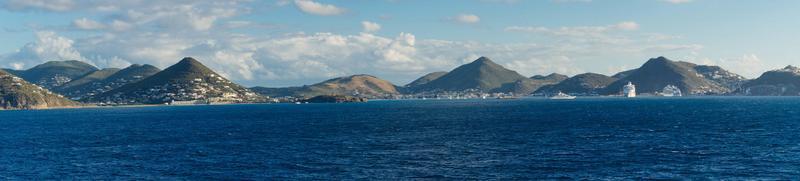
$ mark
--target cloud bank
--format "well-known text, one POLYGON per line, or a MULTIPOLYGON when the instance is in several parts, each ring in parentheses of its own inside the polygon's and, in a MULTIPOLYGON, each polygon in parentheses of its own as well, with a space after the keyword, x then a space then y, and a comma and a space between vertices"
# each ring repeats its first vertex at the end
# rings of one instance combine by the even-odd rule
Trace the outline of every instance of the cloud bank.
MULTIPOLYGON (((417 37, 413 32, 394 33, 383 35, 375 34, 383 29, 380 24, 368 21, 355 21, 353 26, 362 32, 350 34, 323 32, 297 32, 285 34, 254 34, 240 33, 236 30, 252 30, 271 26, 236 18, 253 12, 253 1, 245 0, 217 1, 195 1, 185 0, 163 1, 140 0, 132 1, 61 1, 29 1, 7 1, 2 7, 14 11, 44 11, 52 13, 73 12, 89 12, 95 16, 80 17, 65 23, 64 27, 36 31, 36 40, 22 46, 16 51, 0 55, 0 66, 19 69, 28 68, 50 60, 82 60, 100 67, 123 67, 133 63, 150 64, 164 68, 187 56, 194 57, 226 77, 249 86, 283 86, 309 84, 334 77, 355 74, 372 74, 401 85, 429 72, 446 71, 482 56, 487 56, 501 64, 526 75, 552 73, 576 74, 584 72, 582 63, 598 61, 621 54, 648 57, 676 51, 696 51, 704 47, 694 44, 671 44, 666 42, 676 36, 640 32, 640 25, 632 20, 605 25, 562 27, 530 26, 508 26, 504 31, 522 36, 534 36, 554 41, 511 43, 489 43, 470 41, 456 41, 417 37), (72 31, 81 32, 77 36, 72 31)), ((305 13, 322 16, 340 15, 348 10, 340 7, 308 0, 287 1, 281 8, 296 8, 305 13)), ((480 22, 480 16, 462 13, 452 19, 467 24, 480 22)))

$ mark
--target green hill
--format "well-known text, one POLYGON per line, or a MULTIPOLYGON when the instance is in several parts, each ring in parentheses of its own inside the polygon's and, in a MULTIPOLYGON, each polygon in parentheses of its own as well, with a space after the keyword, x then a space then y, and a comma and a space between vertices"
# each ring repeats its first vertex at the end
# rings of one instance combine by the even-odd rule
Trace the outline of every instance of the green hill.
POLYGON ((255 87, 251 89, 261 94, 274 97, 281 97, 288 96, 309 98, 321 95, 341 95, 362 97, 371 98, 387 98, 395 95, 399 95, 398 87, 388 81, 380 79, 374 76, 361 74, 362 75, 355 75, 330 79, 316 84, 299 87, 275 88, 255 87))
POLYGON ((234 83, 221 76, 191 57, 187 57, 178 62, 178 63, 140 81, 124 85, 120 87, 89 98, 88 101, 113 103, 122 104, 157 104, 175 101, 185 101, 204 100, 224 102, 248 102, 263 101, 263 98, 250 90, 234 83))
POLYGON ((80 104, 67 99, 60 95, 49 91, 39 86, 34 85, 28 82, 23 79, 8 73, 0 69, 0 109, 38 109, 62 107, 72 107, 79 106, 80 104))
POLYGON ((104 69, 87 75, 82 78, 72 81, 55 90, 74 99, 81 99, 106 92, 124 85, 136 82, 153 75, 161 70, 151 65, 146 65, 134 64, 124 69, 113 71, 115 69, 104 69))
POLYGON ((502 66, 495 63, 487 57, 480 57, 480 58, 468 64, 462 65, 436 79, 424 84, 414 87, 409 87, 409 91, 416 92, 439 91, 460 91, 472 89, 488 92, 500 87, 504 84, 511 83, 520 80, 524 80, 529 78, 523 76, 516 72, 505 68, 502 66))
POLYGON ((540 80, 549 82, 556 83, 560 82, 569 78, 567 75, 560 74, 556 73, 552 73, 546 76, 540 75, 536 75, 529 78, 535 80, 540 80))
POLYGON ((52 89, 58 87, 92 72, 98 71, 98 68, 84 62, 73 60, 69 60, 67 61, 51 61, 34 67, 27 70, 14 71, 14 74, 24 79, 29 82, 34 83, 48 89, 52 89))
POLYGON ((425 75, 419 78, 404 86, 404 87, 408 88, 417 87, 430 82, 443 76, 449 72, 443 71, 439 71, 441 72, 433 72, 425 75))
POLYGON ((536 91, 536 93, 547 94, 553 94, 559 92, 559 91, 564 93, 578 95, 591 95, 598 94, 598 92, 618 79, 611 77, 605 75, 593 73, 585 73, 583 74, 579 74, 553 85, 548 85, 541 88, 536 91))
POLYGON ((555 73, 546 76, 537 75, 527 79, 522 79, 515 81, 511 83, 507 83, 502 85, 498 88, 492 89, 491 92, 512 93, 516 95, 527 95, 532 93, 544 86, 556 84, 568 78, 568 76, 555 73))
POLYGON ((106 68, 104 69, 98 70, 90 73, 71 81, 60 86, 54 90, 61 93, 60 89, 61 90, 69 89, 82 86, 103 80, 116 73, 121 70, 117 68, 106 68))

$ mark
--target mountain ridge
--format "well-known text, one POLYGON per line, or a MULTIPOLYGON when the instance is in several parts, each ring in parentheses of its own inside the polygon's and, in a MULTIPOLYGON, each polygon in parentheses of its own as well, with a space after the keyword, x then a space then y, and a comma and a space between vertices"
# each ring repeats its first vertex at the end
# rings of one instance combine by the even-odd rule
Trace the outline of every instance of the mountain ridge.
POLYGON ((736 92, 740 94, 754 96, 796 96, 800 95, 800 68, 790 65, 789 65, 782 69, 778 69, 765 72, 757 78, 743 84, 741 88, 736 92))
POLYGON ((48 89, 53 89, 85 75, 99 70, 99 69, 85 62, 74 60, 68 60, 64 61, 49 61, 26 70, 14 70, 15 75, 26 80, 27 81, 38 85, 48 89))
POLYGON ((261 94, 276 97, 292 96, 308 98, 323 95, 331 95, 356 96, 372 98, 389 98, 395 95, 401 95, 400 88, 390 82, 368 74, 357 74, 353 75, 340 77, 329 79, 319 83, 298 87, 273 88, 261 87, 254 87, 253 90, 261 94))
POLYGON ((559 92, 570 94, 581 95, 592 95, 599 94, 599 91, 603 89, 618 79, 601 74, 593 73, 582 73, 584 74, 579 74, 562 81, 556 84, 544 86, 536 91, 536 93, 547 94, 553 94, 559 92))
MULTIPOLYGON (((73 85, 73 82, 82 80, 80 79, 72 81, 56 89, 59 92, 73 99, 82 99, 112 90, 120 87, 126 84, 133 83, 160 72, 161 70, 151 65, 133 64, 123 69, 119 69, 111 74, 106 74, 102 76, 96 76, 84 83, 74 83, 78 85, 73 85)), ((96 71, 97 73, 107 69, 96 71)))
MULTIPOLYGON (((701 67, 700 70, 705 70, 702 66, 687 62, 673 61, 662 56, 655 58, 651 58, 639 68, 630 71, 627 75, 623 76, 603 90, 599 92, 605 95, 618 94, 624 85, 631 81, 636 87, 638 93, 643 93, 654 94, 660 91, 667 85, 673 85, 678 87, 683 92, 689 94, 724 94, 732 92, 732 88, 725 85, 712 78, 707 77, 703 73, 710 74, 712 73, 698 71, 698 67, 701 67)), ((734 77, 742 77, 737 75, 734 77)))

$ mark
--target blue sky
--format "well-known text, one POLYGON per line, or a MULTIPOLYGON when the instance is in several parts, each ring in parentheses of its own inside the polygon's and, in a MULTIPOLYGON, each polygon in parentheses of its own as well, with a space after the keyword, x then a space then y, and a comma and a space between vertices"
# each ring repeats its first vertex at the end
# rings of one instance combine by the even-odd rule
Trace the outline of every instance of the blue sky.
POLYGON ((473 0, 443 0, 435 1, 401 0, 290 0, 264 1, 253 0, 205 1, 177 0, 172 1, 124 0, 110 2, 94 0, 3 0, 1 5, 0 19, 2 30, 0 48, 0 67, 24 69, 49 60, 79 59, 101 67, 122 67, 132 64, 151 64, 164 68, 187 56, 192 56, 231 79, 249 86, 285 86, 309 84, 335 77, 353 74, 371 74, 402 85, 428 72, 448 70, 481 56, 488 56, 500 64, 528 76, 554 72, 572 75, 585 72, 610 74, 640 66, 648 58, 660 56, 701 64, 718 65, 752 79, 764 71, 796 63, 796 50, 800 49, 800 22, 796 21, 800 14, 800 1, 646 0, 473 0))

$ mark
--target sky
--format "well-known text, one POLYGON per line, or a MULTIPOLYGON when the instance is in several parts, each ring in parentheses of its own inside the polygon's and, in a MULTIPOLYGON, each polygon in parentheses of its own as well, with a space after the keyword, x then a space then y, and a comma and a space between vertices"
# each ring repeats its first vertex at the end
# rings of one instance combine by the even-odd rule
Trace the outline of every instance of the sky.
POLYGON ((0 0, 0 68, 26 69, 47 61, 60 60, 80 60, 102 68, 123 68, 132 64, 151 64, 164 69, 185 57, 194 57, 220 74, 246 86, 278 87, 311 84, 332 78, 356 74, 370 74, 403 85, 425 74, 436 71, 447 71, 483 56, 526 76, 555 73, 570 75, 591 72, 609 75, 638 67, 650 58, 661 56, 676 60, 708 65, 717 65, 749 78, 755 78, 765 71, 797 63, 800 52, 800 20, 800 1, 792 0, 757 1, 751 0, 424 0, 118 0, 0 0))

